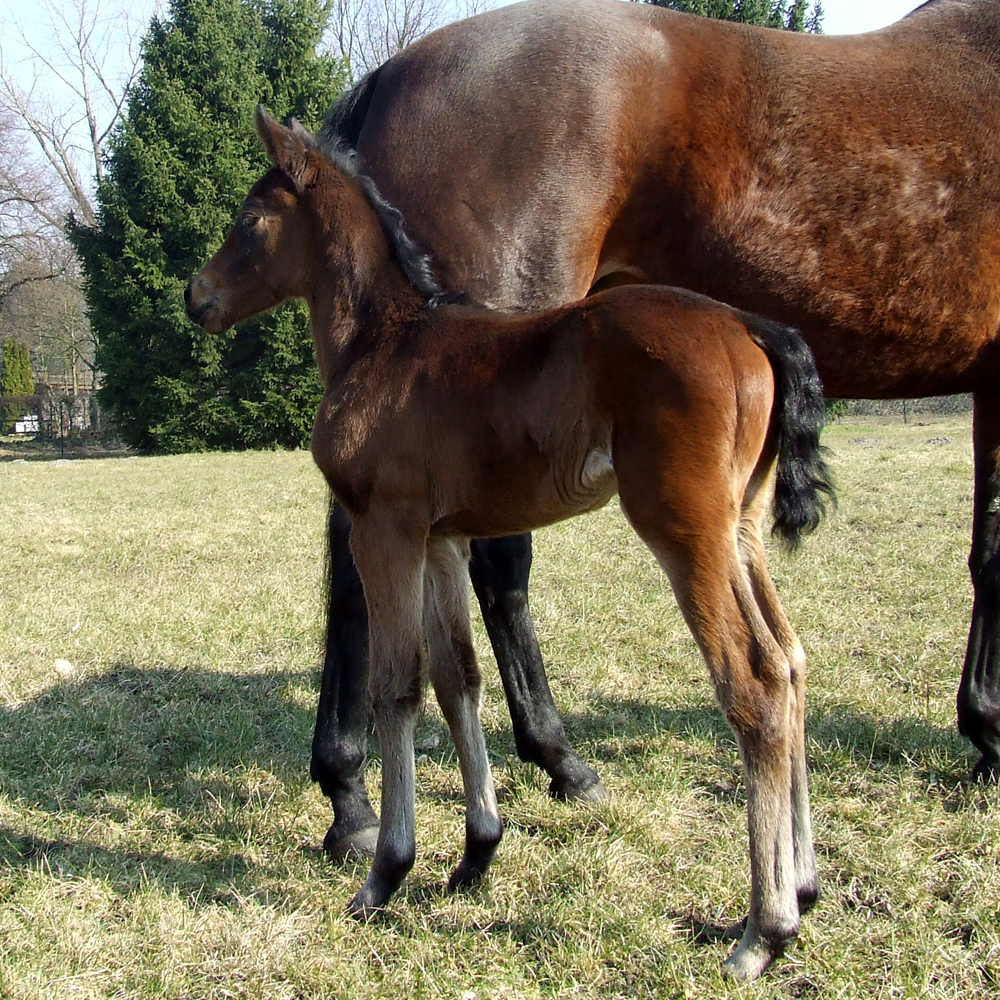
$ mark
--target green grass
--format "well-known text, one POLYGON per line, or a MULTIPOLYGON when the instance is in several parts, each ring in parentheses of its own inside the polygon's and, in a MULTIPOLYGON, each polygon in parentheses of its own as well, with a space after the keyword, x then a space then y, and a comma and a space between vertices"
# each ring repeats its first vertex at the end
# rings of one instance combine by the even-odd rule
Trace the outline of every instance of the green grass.
MULTIPOLYGON (((506 825, 495 867, 482 889, 449 899, 439 889, 460 855, 463 817, 456 760, 436 707, 430 705, 418 733, 418 863, 384 918, 359 926, 343 913, 365 867, 329 863, 319 849, 331 812, 307 774, 321 640, 324 491, 307 453, 267 453, 0 465, 3 584, 0 588, 0 998, 113 998, 317 1000, 321 998, 694 997, 995 997, 1000 991, 1000 795, 964 782, 975 756, 954 729, 954 702, 972 599, 965 564, 971 505, 970 429, 967 418, 945 418, 924 426, 840 424, 828 429, 841 506, 795 559, 774 555, 774 578, 810 657, 808 740, 817 846, 825 896, 804 923, 800 943, 756 985, 730 987, 717 970, 729 947, 716 931, 743 916, 748 887, 743 786, 733 739, 713 702, 707 676, 661 575, 614 508, 537 534, 532 606, 554 693, 577 749, 599 769, 613 797, 609 805, 583 809, 549 801, 545 776, 516 760, 496 671, 480 631, 479 644, 489 685, 484 718, 506 825)), ((373 794, 378 788, 377 750, 368 771, 373 794)))

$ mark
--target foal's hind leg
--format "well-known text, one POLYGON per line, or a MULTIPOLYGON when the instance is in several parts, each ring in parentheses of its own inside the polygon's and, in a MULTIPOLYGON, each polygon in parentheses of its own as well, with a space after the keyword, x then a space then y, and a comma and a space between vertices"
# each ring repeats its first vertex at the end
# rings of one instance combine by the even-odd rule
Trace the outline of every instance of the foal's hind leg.
POLYGON ((741 518, 740 549, 757 604, 768 628, 780 646, 789 663, 792 691, 789 726, 790 732, 791 802, 796 891, 800 915, 812 908, 820 894, 812 835, 805 750, 805 727, 806 661, 805 652, 785 614, 768 570, 761 529, 770 496, 769 484, 758 491, 741 518))
POLYGON ((459 759, 466 799, 466 843, 463 859, 449 880, 450 891, 473 884, 481 878, 491 863, 502 834, 502 829, 485 742, 479 719, 481 675, 474 651, 469 616, 468 573, 469 550, 466 543, 448 539, 431 539, 428 544, 425 602, 425 622, 430 652, 430 674, 437 698, 450 729, 459 759))
POLYGON ((751 877, 749 916, 741 941, 723 967, 737 978, 756 978, 797 934, 799 922, 792 832, 789 716, 792 696, 788 661, 763 622, 736 548, 737 514, 726 498, 732 488, 726 477, 714 476, 712 468, 704 466, 678 484, 677 465, 666 460, 662 466, 675 472, 668 503, 656 500, 657 488, 641 475, 631 483, 626 463, 616 460, 621 502, 627 516, 667 573, 686 620, 706 660, 719 701, 737 737, 746 778, 751 877))

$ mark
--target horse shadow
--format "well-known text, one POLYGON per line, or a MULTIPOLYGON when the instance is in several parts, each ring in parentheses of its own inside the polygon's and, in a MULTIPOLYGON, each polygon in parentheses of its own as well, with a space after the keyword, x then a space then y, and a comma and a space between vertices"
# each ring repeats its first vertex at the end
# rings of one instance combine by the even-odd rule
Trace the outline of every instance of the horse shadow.
POLYGON ((232 895, 232 885, 253 868, 257 879, 270 877, 237 848, 215 855, 186 847, 213 836, 238 844, 247 809, 271 793, 292 793, 308 784, 307 750, 315 717, 294 695, 298 687, 315 688, 313 671, 226 674, 177 665, 143 669, 121 662, 107 672, 77 681, 61 681, 29 701, 0 708, 0 792, 29 820, 0 822, 0 866, 36 869, 72 876, 95 874, 126 896, 151 883, 225 904, 232 895), (171 826, 177 851, 121 849, 103 843, 87 831, 128 825, 171 826))
MULTIPOLYGON (((61 830, 130 822, 139 800, 143 813, 169 817, 182 841, 215 838, 236 846, 245 838, 243 814, 255 794, 297 795, 309 788, 308 755, 314 721, 315 670, 294 670, 229 674, 178 665, 144 668, 121 662, 107 672, 77 681, 62 681, 27 702, 0 708, 0 791, 15 807, 39 820, 22 825, 0 821, 0 865, 75 873, 100 872, 122 893, 133 893, 149 882, 225 903, 236 884, 253 869, 257 880, 279 874, 260 869, 260 856, 250 862, 238 847, 214 856, 108 846, 92 836, 61 836, 61 830)), ((955 809, 967 807, 969 798, 960 794, 969 767, 963 741, 952 731, 918 718, 882 720, 848 705, 828 704, 813 710, 807 723, 812 774, 835 776, 847 756, 857 767, 914 772, 921 781, 942 786, 955 809)), ((650 731, 677 736, 678 752, 703 761, 706 744, 731 769, 735 763, 735 741, 720 711, 710 702, 679 707, 597 695, 582 712, 566 717, 567 727, 589 760, 608 761, 637 750, 650 731)), ((432 741, 417 750, 445 767, 454 762, 454 752, 440 722, 421 723, 432 741)), ((486 735, 494 754, 515 756, 509 727, 501 724, 486 735)), ((713 940, 723 929, 693 918, 691 932, 696 941, 713 940)), ((740 798, 741 789, 704 781, 704 792, 719 799, 740 798)))
MULTIPOLYGON (((816 776, 836 776, 847 763, 858 769, 911 774, 928 785, 957 790, 967 785, 973 760, 968 745, 954 727, 942 726, 915 715, 887 719, 864 711, 849 703, 814 699, 807 711, 806 740, 810 773, 816 776)), ((639 747, 651 732, 676 737, 679 744, 692 746, 690 758, 704 760, 703 747, 713 746, 720 761, 732 761, 737 751, 736 739, 719 707, 713 702, 675 707, 642 700, 599 695, 590 698, 587 709, 564 717, 572 739, 582 738, 586 746, 585 755, 599 761, 610 761, 622 756, 622 748, 639 747)), ((727 798, 727 791, 713 784, 709 791, 727 798)))

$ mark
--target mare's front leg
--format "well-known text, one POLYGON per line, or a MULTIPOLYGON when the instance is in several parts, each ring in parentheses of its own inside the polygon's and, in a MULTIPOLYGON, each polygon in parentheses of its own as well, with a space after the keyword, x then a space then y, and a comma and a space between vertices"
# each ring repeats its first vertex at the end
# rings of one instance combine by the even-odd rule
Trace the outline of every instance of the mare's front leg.
POLYGON ((550 793, 553 797, 571 800, 602 801, 607 795, 597 773, 582 761, 569 744, 562 721, 553 701, 528 605, 528 583, 532 554, 530 534, 472 541, 470 574, 497 662, 512 722, 516 748, 520 758, 543 768, 551 776, 550 793))
POLYGON ((317 718, 312 747, 311 775, 331 801, 334 811, 334 822, 325 836, 324 849, 333 856, 340 857, 355 853, 370 854, 374 851, 378 833, 378 819, 369 801, 364 776, 370 718, 368 690, 368 619, 361 582, 350 551, 350 520, 343 508, 331 502, 329 517, 328 611, 326 645, 317 718))
POLYGON ((469 615, 468 578, 469 549, 466 542, 452 539, 431 539, 428 545, 425 600, 425 622, 430 653, 430 675, 438 701, 450 729, 460 763, 466 802, 466 841, 463 859, 449 880, 449 891, 472 885, 480 880, 490 865, 502 835, 502 828, 486 746, 479 718, 481 695, 481 674, 475 654, 469 615))
POLYGON ((972 741, 982 754, 974 770, 974 776, 981 780, 996 781, 1000 778, 1000 396, 976 392, 974 398, 973 419, 975 476, 972 548, 969 561, 974 593, 972 621, 957 703, 959 731, 972 741))
POLYGON ((372 867, 365 882, 348 906, 350 913, 364 917, 387 903, 415 861, 415 772, 413 733, 424 685, 424 658, 422 622, 426 532, 405 530, 397 522, 372 517, 355 519, 350 542, 363 587, 368 611, 370 660, 369 687, 373 717, 382 752, 381 819, 372 867))

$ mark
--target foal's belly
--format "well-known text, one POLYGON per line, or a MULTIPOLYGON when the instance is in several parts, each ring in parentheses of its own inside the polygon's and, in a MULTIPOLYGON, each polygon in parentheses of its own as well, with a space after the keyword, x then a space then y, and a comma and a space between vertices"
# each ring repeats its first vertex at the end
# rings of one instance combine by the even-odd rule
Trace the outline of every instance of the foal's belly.
POLYGON ((565 519, 602 508, 617 493, 617 484, 609 446, 602 444, 588 449, 570 462, 548 464, 541 475, 533 468, 528 475, 524 465, 511 464, 479 478, 474 496, 469 496, 432 522, 430 534, 439 536, 492 537, 525 533, 565 519))

